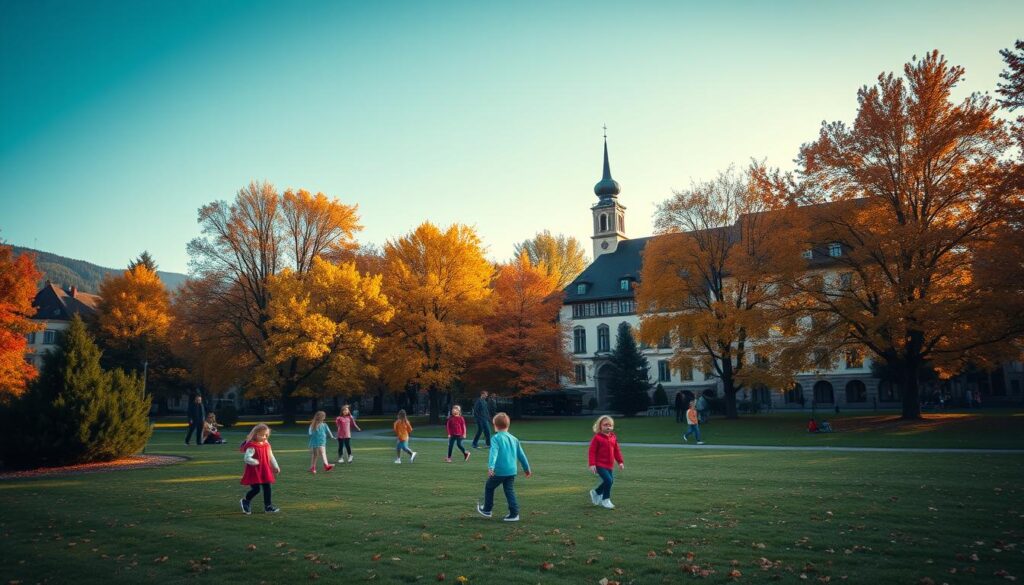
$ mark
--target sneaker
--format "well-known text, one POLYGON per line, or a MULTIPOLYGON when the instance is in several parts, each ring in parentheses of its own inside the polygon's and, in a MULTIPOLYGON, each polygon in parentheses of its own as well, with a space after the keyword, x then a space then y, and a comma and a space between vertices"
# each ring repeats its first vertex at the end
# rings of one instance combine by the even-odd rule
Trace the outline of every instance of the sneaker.
POLYGON ((351 464, 354 458, 354 456, 353 455, 349 455, 348 458, 348 462, 351 464))
POLYGON ((602 500, 601 496, 595 490, 591 489, 589 493, 593 505, 600 505, 602 500))
POLYGON ((468 460, 470 457, 471 453, 467 451, 463 454, 464 456, 464 462, 468 461, 468 460))
POLYGON ((615 508, 614 504, 609 500, 611 499, 605 499, 600 502, 600 505, 604 508, 609 509, 613 509, 615 508))
POLYGON ((688 442, 688 439, 686 435, 684 434, 682 437, 682 439, 684 442, 688 442))
POLYGON ((449 457, 447 457, 443 460, 447 463, 451 463, 451 458, 449 457))
POLYGON ((704 445, 704 442, 703 441, 699 441, 698 440, 697 445, 704 445))
POLYGON ((251 515, 251 506, 249 501, 244 498, 243 497, 240 501, 241 508, 244 514, 251 515))
POLYGON ((476 506, 476 511, 482 516, 486 518, 491 518, 493 514, 489 511, 485 511, 482 506, 481 504, 477 503, 476 506))
POLYGON ((280 510, 280 508, 279 508, 272 505, 265 507, 265 512, 268 513, 278 513, 280 510))
POLYGON ((521 519, 520 518, 518 514, 512 515, 511 513, 502 519, 504 520, 502 521, 509 522, 517 522, 521 519))
POLYGON ((316 467, 314 466, 309 469, 309 470, 312 474, 316 474, 317 472, 316 467))
POLYGON ((480 449, 479 445, 475 444, 473 444, 472 447, 474 449, 480 449))
POLYGON ((325 465, 325 471, 329 472, 330 471, 334 468, 334 465, 325 465))
POLYGON ((415 459, 417 455, 417 452, 413 452, 410 456, 409 462, 412 463, 415 459))
POLYGON ((341 464, 345 463, 345 461, 344 457, 342 457, 337 460, 338 465, 339 464, 341 464))
POLYGON ((401 458, 399 457, 400 458, 396 458, 394 461, 395 464, 401 464, 401 458))

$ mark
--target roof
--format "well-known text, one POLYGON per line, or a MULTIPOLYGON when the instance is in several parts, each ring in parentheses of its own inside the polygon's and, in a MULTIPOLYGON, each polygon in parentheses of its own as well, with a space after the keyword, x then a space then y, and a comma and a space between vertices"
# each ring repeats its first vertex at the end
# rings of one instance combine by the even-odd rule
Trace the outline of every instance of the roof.
POLYGON ((567 303, 602 299, 633 298, 633 290, 621 290, 620 279, 627 278, 638 282, 641 263, 642 252, 651 237, 619 241, 614 252, 600 255, 566 288, 565 301, 567 303), (576 292, 578 283, 588 283, 587 292, 581 295, 576 292))
POLYGON ((71 321, 74 315, 79 315, 84 318, 93 317, 98 311, 98 306, 101 298, 97 295, 82 292, 73 287, 67 291, 48 281, 33 299, 33 306, 37 309, 33 319, 42 320, 50 320, 71 321))

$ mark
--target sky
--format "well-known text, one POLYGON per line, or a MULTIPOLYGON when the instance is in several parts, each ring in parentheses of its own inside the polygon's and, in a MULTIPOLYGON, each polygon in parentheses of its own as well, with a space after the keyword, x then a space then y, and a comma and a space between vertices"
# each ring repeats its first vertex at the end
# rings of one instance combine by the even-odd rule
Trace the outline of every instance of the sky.
POLYGON ((268 181, 281 190, 303 188, 358 205, 363 227, 358 241, 382 246, 428 220, 441 226, 459 223, 475 226, 493 261, 511 258, 514 245, 543 230, 574 236, 590 251, 592 190, 601 175, 603 124, 607 129, 612 175, 621 185, 628 237, 650 236, 655 207, 679 189, 756 158, 789 171, 801 144, 815 140, 822 121, 854 120, 857 89, 934 48, 968 72, 958 95, 994 91, 1003 63, 997 52, 1024 35, 1024 1, 755 2, 479 1, 280 2, 216 0, 146 1, 0 0, 0 241, 118 268, 147 249, 164 271, 187 272, 187 242, 198 236, 197 211, 203 204, 230 199, 251 180, 268 181))

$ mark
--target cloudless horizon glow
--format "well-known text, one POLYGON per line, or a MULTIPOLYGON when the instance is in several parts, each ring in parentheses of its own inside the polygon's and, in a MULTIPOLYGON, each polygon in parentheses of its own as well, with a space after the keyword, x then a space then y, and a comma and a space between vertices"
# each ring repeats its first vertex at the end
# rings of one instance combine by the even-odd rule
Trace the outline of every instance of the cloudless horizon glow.
POLYGON ((650 236, 655 207, 678 189, 755 158, 790 171, 801 144, 816 139, 822 120, 853 122, 857 89, 935 48, 967 72, 958 93, 993 92, 1004 64, 998 53, 1023 35, 1024 2, 988 2, 734 3, 660 2, 481 3, 477 2, 262 2, 186 0, 179 2, 5 2, 0 10, 0 240, 116 268, 148 249, 163 271, 187 272, 186 243, 198 235, 197 209, 213 200, 229 200, 251 180, 268 180, 280 190, 305 188, 359 206, 362 243, 384 244, 428 220, 443 227, 456 222, 475 226, 493 260, 510 259, 514 245, 544 229, 576 237, 590 251, 592 187, 601 177, 602 125, 607 124, 612 175, 621 185, 629 237, 650 236))

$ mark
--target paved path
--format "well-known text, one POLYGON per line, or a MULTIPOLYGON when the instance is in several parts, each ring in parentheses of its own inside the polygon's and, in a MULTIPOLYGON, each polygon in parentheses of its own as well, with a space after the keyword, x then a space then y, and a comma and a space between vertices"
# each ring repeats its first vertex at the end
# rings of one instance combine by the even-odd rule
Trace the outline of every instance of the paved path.
MULTIPOLYGON (((813 452, 914 453, 975 454, 1024 455, 1024 449, 937 448, 908 448, 821 446, 777 446, 755 445, 716 445, 712 444, 698 445, 690 443, 667 444, 622 442, 620 446, 632 448, 715 450, 778 451, 813 452)), ((375 429, 355 433, 353 438, 358 438, 394 441, 393 432, 389 429, 375 429)), ((520 440, 525 445, 553 445, 587 447, 590 441, 520 440)), ((416 442, 425 441, 447 443, 447 438, 431 437, 413 437, 416 442)), ((274 432, 276 436, 308 436, 303 433, 274 432)), ((465 439, 464 443, 470 443, 471 439, 465 439)), ((180 434, 180 430, 173 430, 180 434)))

